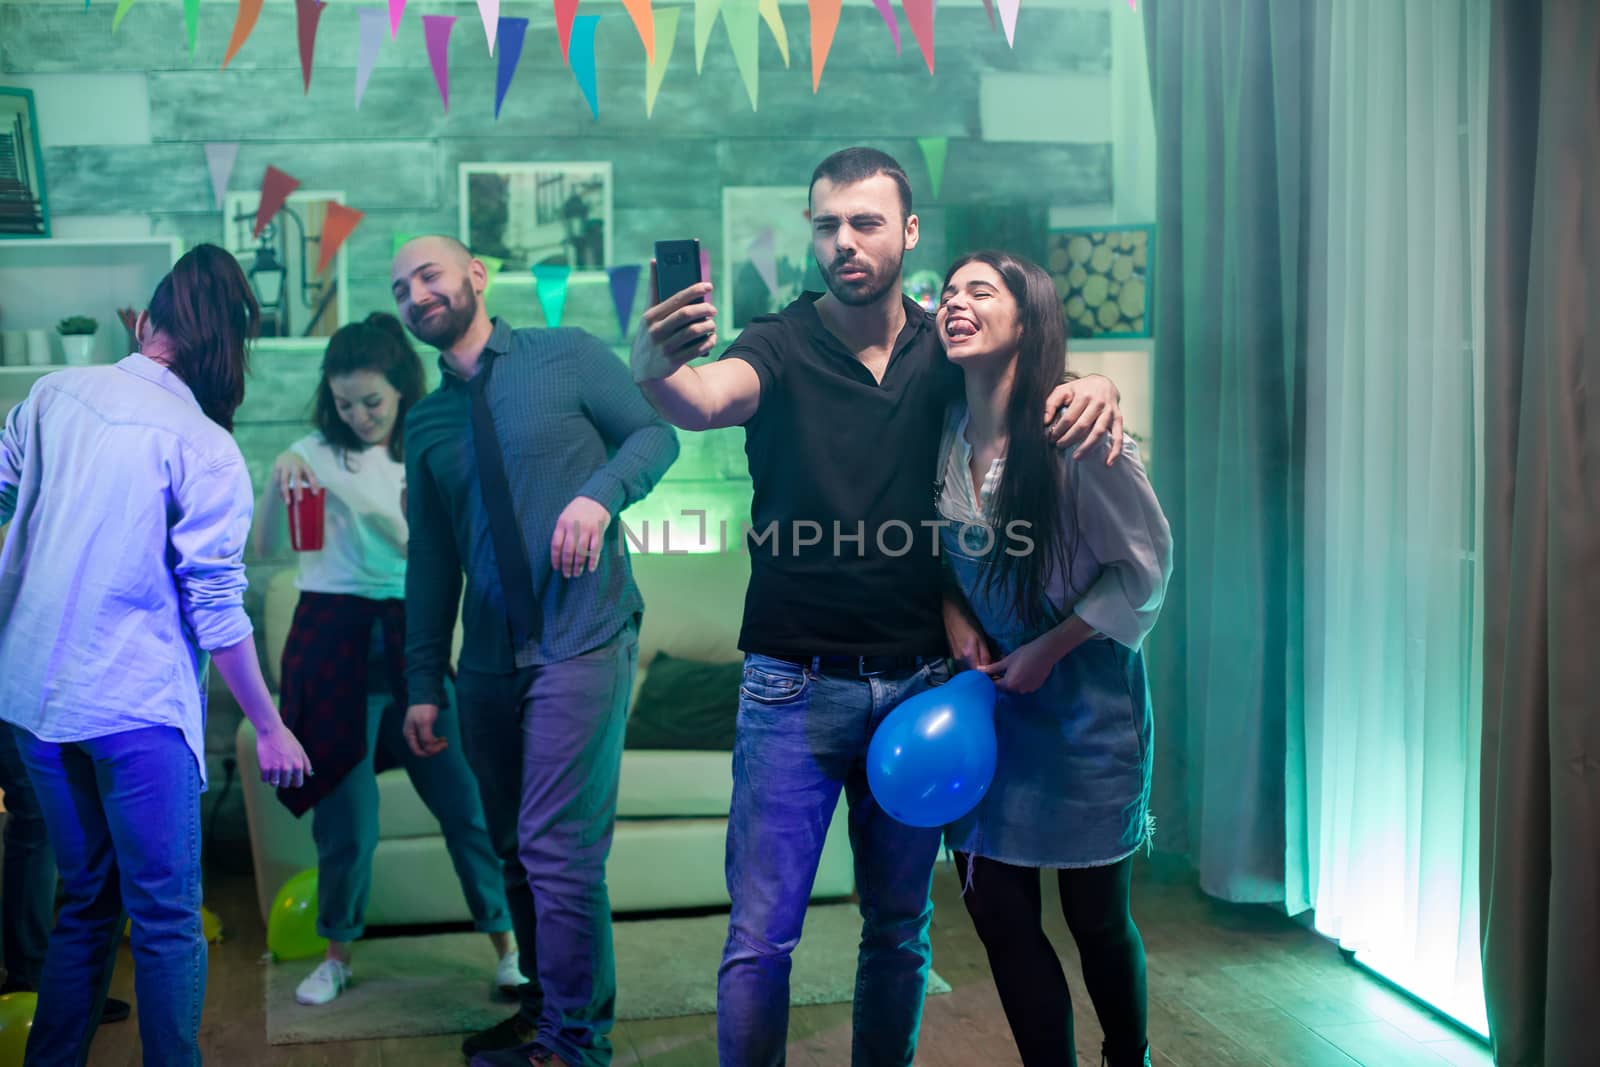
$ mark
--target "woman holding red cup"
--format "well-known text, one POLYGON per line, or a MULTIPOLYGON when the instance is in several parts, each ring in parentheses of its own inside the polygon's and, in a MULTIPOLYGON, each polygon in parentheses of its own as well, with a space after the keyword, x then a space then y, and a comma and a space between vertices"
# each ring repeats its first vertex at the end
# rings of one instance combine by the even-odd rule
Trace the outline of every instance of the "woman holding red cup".
MULTIPOLYGON (((398 762, 439 822, 477 929, 489 935, 498 961, 494 985, 506 993, 522 983, 499 862, 490 845, 477 787, 458 743, 431 759, 415 758, 400 736, 404 709, 404 593, 408 532, 404 512, 403 432, 407 410, 424 394, 423 367, 394 315, 376 313, 335 333, 327 347, 314 405, 314 430, 275 459, 269 492, 282 498, 282 508, 265 499, 257 513, 276 517, 258 531, 258 550, 269 555, 286 526, 297 556, 300 597, 282 655, 282 716, 298 731, 319 772, 300 787, 279 789, 279 798, 297 817, 310 809, 318 852, 318 933, 330 942, 325 958, 299 986, 297 1000, 315 1006, 333 1001, 351 980, 352 943, 362 936, 378 830, 377 772, 398 762), (394 701, 383 708, 369 701, 368 666, 375 628, 380 634, 385 681, 394 701)), ((448 708, 440 712, 452 740, 457 728, 448 708)))

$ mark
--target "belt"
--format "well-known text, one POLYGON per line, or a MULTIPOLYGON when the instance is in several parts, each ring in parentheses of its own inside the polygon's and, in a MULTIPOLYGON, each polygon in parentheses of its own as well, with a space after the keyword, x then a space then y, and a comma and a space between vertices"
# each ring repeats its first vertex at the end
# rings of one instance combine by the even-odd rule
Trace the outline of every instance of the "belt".
POLYGON ((806 668, 819 674, 866 677, 899 673, 908 673, 931 663, 938 662, 945 657, 939 656, 890 655, 850 656, 840 655, 804 656, 773 654, 771 658, 806 668))

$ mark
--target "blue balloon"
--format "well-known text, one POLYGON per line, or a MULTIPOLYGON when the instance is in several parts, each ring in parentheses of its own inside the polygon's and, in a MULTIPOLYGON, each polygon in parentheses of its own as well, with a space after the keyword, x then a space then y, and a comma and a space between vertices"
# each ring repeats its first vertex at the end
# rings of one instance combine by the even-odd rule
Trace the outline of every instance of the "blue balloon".
POLYGON ((997 762, 994 723, 995 688, 989 676, 971 669, 958 674, 949 682, 903 701, 882 721, 869 744, 867 765, 869 785, 879 805, 895 819, 911 826, 932 827, 945 826, 970 812, 988 791, 997 762))

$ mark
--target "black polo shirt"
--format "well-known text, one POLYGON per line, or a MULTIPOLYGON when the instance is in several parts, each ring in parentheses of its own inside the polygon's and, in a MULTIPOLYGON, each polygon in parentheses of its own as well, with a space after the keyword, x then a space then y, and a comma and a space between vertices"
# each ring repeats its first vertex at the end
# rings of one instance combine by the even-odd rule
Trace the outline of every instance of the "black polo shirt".
POLYGON ((813 306, 820 293, 805 293, 781 312, 752 320, 722 358, 744 359, 762 380, 758 412, 745 424, 747 453, 754 491, 751 528, 746 538, 752 564, 739 647, 747 652, 784 655, 943 655, 947 648, 941 613, 934 483, 944 412, 961 387, 960 373, 944 358, 931 315, 906 299, 906 320, 880 383, 824 325, 813 306))

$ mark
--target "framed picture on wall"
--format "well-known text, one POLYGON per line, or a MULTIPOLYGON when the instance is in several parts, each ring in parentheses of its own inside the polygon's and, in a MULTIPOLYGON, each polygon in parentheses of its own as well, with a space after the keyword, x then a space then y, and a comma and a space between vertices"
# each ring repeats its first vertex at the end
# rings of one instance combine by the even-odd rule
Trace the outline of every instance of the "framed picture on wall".
POLYGON ((49 214, 33 96, 31 90, 0 86, 0 238, 42 238, 50 236, 49 214))
POLYGON ((252 234, 260 199, 259 191, 229 192, 224 196, 224 247, 236 256, 261 306, 261 337, 316 339, 319 344, 348 321, 347 245, 342 245, 325 271, 318 274, 321 236, 329 203, 345 203, 344 193, 335 191, 296 190, 258 236, 252 234))
POLYGON ((807 186, 724 187, 723 189, 723 243, 719 300, 725 308, 731 300, 731 328, 738 331, 755 316, 778 311, 799 296, 809 275, 820 287, 820 276, 811 265, 811 234, 809 218, 809 194, 807 186))
POLYGON ((612 168, 610 162, 552 162, 548 163, 462 163, 459 167, 459 237, 475 254, 493 256, 503 261, 500 280, 523 277, 531 281, 531 268, 536 265, 566 266, 576 272, 600 272, 612 265, 613 217, 612 168))
POLYGON ((1050 230, 1046 264, 1062 300, 1070 337, 1151 337, 1150 281, 1153 277, 1154 225, 1137 225, 1050 230))

